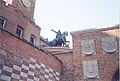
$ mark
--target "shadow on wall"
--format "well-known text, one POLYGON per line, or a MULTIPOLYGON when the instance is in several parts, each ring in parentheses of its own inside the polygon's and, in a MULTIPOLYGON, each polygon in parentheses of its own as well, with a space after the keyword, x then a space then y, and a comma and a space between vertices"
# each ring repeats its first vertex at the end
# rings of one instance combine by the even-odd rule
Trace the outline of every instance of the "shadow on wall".
MULTIPOLYGON (((115 37, 117 41, 117 49, 118 49, 118 51, 119 51, 119 43, 118 42, 119 42, 119 25, 118 25, 118 29, 116 29, 116 32, 114 32, 114 30, 109 30, 109 32, 105 32, 104 30, 102 33, 104 33, 106 35, 110 36, 110 37, 115 37), (114 32, 114 33, 113 32, 114 32)), ((120 76, 119 74, 119 63, 118 63, 118 67, 114 73, 111 81, 119 81, 119 76, 120 76)), ((117 60, 118 60, 118 62, 119 62, 119 55, 118 55, 117 60)), ((117 28, 117 27, 116 27, 117 28)), ((118 52, 119 53, 119 52, 118 52)))
POLYGON ((119 72, 119 68, 114 74, 112 78, 112 81, 119 81, 119 76, 120 78, 119 72))

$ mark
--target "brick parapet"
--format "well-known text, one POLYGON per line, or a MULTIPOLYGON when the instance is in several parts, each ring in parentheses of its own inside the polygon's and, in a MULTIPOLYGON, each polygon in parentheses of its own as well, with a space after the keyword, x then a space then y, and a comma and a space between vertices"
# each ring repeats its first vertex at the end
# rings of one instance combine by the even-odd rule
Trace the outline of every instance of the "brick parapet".
POLYGON ((13 54, 11 55, 19 57, 21 58, 26 57, 24 58, 29 58, 31 57, 35 59, 39 62, 40 62, 46 65, 46 67, 52 68, 54 71, 61 73, 61 61, 59 60, 48 52, 42 49, 40 49, 30 44, 25 40, 18 38, 12 34, 0 28, 0 47, 1 49, 6 51, 8 53, 13 54))

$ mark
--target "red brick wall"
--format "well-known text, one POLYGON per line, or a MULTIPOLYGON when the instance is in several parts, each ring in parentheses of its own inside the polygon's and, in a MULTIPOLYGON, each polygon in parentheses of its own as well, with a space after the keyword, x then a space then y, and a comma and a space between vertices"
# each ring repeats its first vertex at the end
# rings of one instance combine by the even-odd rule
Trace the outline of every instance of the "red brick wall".
POLYGON ((30 0, 32 1, 31 4, 30 10, 29 10, 26 8, 24 6, 21 2, 21 0, 13 0, 13 2, 12 6, 20 10, 21 12, 22 13, 27 16, 28 16, 28 19, 29 17, 32 21, 34 14, 35 4, 36 0, 30 0))
POLYGON ((40 46, 40 28, 37 26, 33 26, 29 21, 28 24, 24 30, 24 39, 28 40, 29 42, 30 38, 31 35, 35 36, 35 44, 36 46, 40 46))
POLYGON ((55 56, 62 61, 62 68, 61 73, 62 71, 61 75, 62 79, 61 77, 61 81, 74 81, 73 76, 73 65, 72 56, 73 56, 72 52, 70 53, 56 54, 55 56))
POLYGON ((118 26, 114 26, 116 27, 112 27, 108 28, 110 27, 103 29, 99 29, 97 30, 93 29, 89 30, 81 31, 72 32, 73 40, 73 63, 74 71, 73 73, 74 81, 111 81, 114 73, 118 70, 118 54, 119 48, 116 49, 118 50, 110 54, 106 52, 103 52, 102 46, 101 43, 101 38, 104 37, 111 36, 116 38, 118 46, 119 44, 118 45, 119 37, 119 31, 118 26), (99 79, 92 79, 84 80, 83 67, 82 61, 90 61, 92 60, 97 60, 98 64, 99 75, 99 79), (95 47, 96 53, 95 55, 83 56, 82 55, 81 44, 81 40, 87 40, 89 39, 95 39, 95 47))
POLYGON ((34 11, 33 9, 35 4, 35 0, 31 0, 33 1, 32 5, 31 9, 32 8, 30 11, 26 10, 24 6, 20 6, 19 5, 23 5, 19 2, 21 0, 13 0, 13 5, 11 5, 5 6, 5 2, 2 1, 4 0, 0 0, 0 16, 4 17, 6 21, 5 26, 4 28, 6 28, 4 29, 15 35, 16 29, 18 24, 19 25, 23 28, 24 32, 23 30, 23 38, 27 40, 28 42, 30 39, 31 34, 35 36, 36 39, 35 44, 37 46, 41 45, 40 44, 40 39, 39 39, 41 28, 35 24, 33 20, 31 19, 33 16, 34 11), (16 3, 16 7, 15 5, 16 3), (18 9, 18 5, 19 7, 18 9))
POLYGON ((12 4, 6 5, 7 2, 3 0, 0 0, 0 2, 6 6, 6 7, 10 7, 9 6, 16 8, 15 9, 20 11, 21 13, 22 14, 23 14, 28 17, 28 18, 32 20, 34 15, 34 11, 35 5, 36 0, 31 0, 31 5, 29 10, 27 7, 24 6, 24 5, 22 1, 23 0, 12 0, 12 4), (3 3, 3 1, 4 1, 4 2, 3 3))
POLYGON ((62 67, 61 72, 61 81, 74 81, 73 74, 73 53, 71 48, 63 47, 45 47, 44 49, 50 52, 56 57, 60 60, 61 60, 62 64, 62 66, 61 69, 62 67))
MULTIPOLYGON (((59 60, 49 53, 47 53, 42 50, 40 50, 35 47, 31 45, 26 42, 24 41, 26 40, 22 40, 18 38, 17 38, 11 34, 7 32, 2 29, 0 29, 0 49, 5 50, 3 51, 7 52, 7 54, 7 55, 4 55, 3 55, 1 51, 0 52, 1 52, 0 57, 0 59, 2 59, 6 62, 4 63, 8 62, 6 60, 7 58, 5 57, 8 55, 9 58, 11 60, 15 58, 16 57, 24 59, 23 58, 29 59, 30 57, 34 58, 37 62, 39 65, 39 63, 43 63, 47 69, 49 68, 53 69, 54 73, 59 72, 57 73, 61 73, 61 62, 59 60)), ((10 62, 10 61, 7 63, 9 67, 14 65, 15 64, 17 63, 14 61, 13 60, 13 64, 9 66, 10 62)), ((1 72, 4 74, 5 74, 3 71, 1 72)), ((0 72, 0 76, 2 75, 0 72)), ((10 76, 12 75, 8 75, 6 76, 10 76)), ((24 81, 26 80, 24 77, 24 81)), ((55 80, 55 75, 54 78, 55 80)), ((1 67, 0 69, 2 69, 1 67)), ((46 77, 45 79, 47 79, 46 77)), ((57 79, 56 81, 58 81, 57 79)))
POLYGON ((15 81, 21 80, 26 81, 30 80, 31 81, 60 81, 61 65, 61 64, 60 60, 59 60, 48 52, 45 51, 38 48, 41 44, 40 43, 40 27, 35 24, 33 20, 34 8, 35 4, 35 0, 32 0, 31 8, 32 9, 28 10, 21 4, 20 0, 13 0, 13 1, 12 5, 5 6, 5 2, 2 1, 4 0, 0 0, 0 16, 4 18, 5 18, 6 21, 4 29, 1 29, 0 27, 0 80, 15 81), (22 38, 18 38, 15 36, 17 25, 20 25, 23 29, 23 34, 22 38), (34 46, 29 43, 31 34, 32 35, 35 36, 35 44, 34 46))
POLYGON ((94 29, 89 30, 79 31, 72 32, 73 42, 73 49, 69 50, 67 48, 63 47, 50 47, 44 48, 49 51, 59 59, 62 61, 62 67, 61 80, 64 81, 112 81, 115 73, 118 71, 118 53, 119 49, 117 46, 117 50, 112 53, 108 53, 104 51, 103 51, 101 42, 101 38, 106 37, 115 37, 116 41, 117 39, 117 45, 118 43, 118 35, 119 31, 118 26, 114 26, 116 27, 110 27, 96 30, 94 29), (84 79, 83 66, 83 61, 94 61, 97 60, 98 68, 99 77, 91 79, 84 79), (82 49, 81 42, 83 40, 88 40, 90 39, 94 39, 95 47, 95 54, 90 55, 86 56, 85 54, 83 57, 82 53, 82 49))

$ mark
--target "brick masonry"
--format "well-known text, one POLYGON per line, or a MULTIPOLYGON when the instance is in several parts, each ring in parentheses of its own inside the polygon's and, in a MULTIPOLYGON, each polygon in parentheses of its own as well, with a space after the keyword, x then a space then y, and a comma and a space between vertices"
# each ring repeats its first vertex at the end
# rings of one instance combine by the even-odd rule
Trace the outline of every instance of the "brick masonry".
POLYGON ((61 81, 74 81, 73 74, 73 62, 72 57, 73 59, 73 54, 72 49, 64 47, 47 47, 43 49, 47 50, 57 57, 60 61, 61 59, 62 64, 61 75, 61 81))
POLYGON ((61 62, 56 58, 54 56, 47 52, 44 52, 44 50, 40 50, 22 40, 7 32, 2 29, 0 29, 0 80, 15 81, 58 81, 60 80, 61 68, 61 62))
POLYGON ((118 65, 119 41, 119 30, 118 26, 108 27, 101 29, 95 29, 79 31, 71 32, 72 37, 73 41, 73 49, 68 49, 59 47, 55 47, 44 49, 39 49, 40 45, 45 41, 40 40, 40 34, 41 28, 34 23, 33 14, 34 14, 35 0, 32 0, 32 4, 30 10, 28 10, 21 4, 20 0, 13 0, 13 1, 12 5, 10 5, 6 6, 4 1, 0 0, 0 16, 5 18, 6 21, 4 29, 0 28, 0 80, 15 81, 67 81, 112 81, 112 79, 115 73, 118 69, 118 65), (104 37, 114 37, 117 41, 117 50, 114 51, 109 53, 103 50, 102 43, 101 39, 104 37), (24 29, 22 38, 19 38, 15 36, 17 25, 23 26, 21 27, 24 29), (90 48, 84 51, 83 52, 84 48, 83 47, 87 44, 83 44, 86 40, 90 40, 93 42, 88 42, 88 44, 91 44, 93 48, 90 48), (35 45, 32 45, 29 43, 31 34, 32 35, 34 35, 36 39, 35 41, 35 45), (91 68, 95 65, 95 72, 92 70, 91 72, 91 68), (92 75, 90 76, 89 73, 91 73, 94 75, 98 75, 93 78, 93 76, 92 75), (84 73, 86 66, 88 71, 84 73), (85 53, 86 51, 88 55, 83 54, 85 53), (90 67, 89 69, 87 65, 91 66, 90 67), (88 64, 86 65, 83 64, 88 64))
POLYGON ((42 49, 39 48, 41 42, 40 37, 40 32, 41 28, 34 23, 33 14, 34 14, 35 0, 32 0, 30 10, 29 10, 23 5, 22 4, 21 0, 11 0, 13 1, 12 4, 10 4, 6 5, 7 2, 2 0, 0 0, 0 17, 4 18, 5 22, 5 26, 4 27, 0 27, 0 80, 13 81, 60 81, 61 71, 61 61, 59 60, 51 54, 42 49), (17 25, 20 25, 22 28, 22 37, 16 37, 16 31, 17 25), (35 43, 34 45, 30 44, 30 37, 31 35, 35 36, 35 43))
MULTIPOLYGON (((114 76, 116 72, 117 70, 118 72, 119 54, 119 33, 118 24, 117 26, 109 27, 101 29, 87 30, 71 32, 73 39, 73 49, 69 49, 58 47, 50 47, 44 48, 54 54, 56 57, 62 61, 62 67, 61 80, 64 81, 113 81, 114 76), (104 51, 103 47, 102 46, 102 42, 101 38, 111 37, 115 38, 116 42, 117 42, 117 46, 113 52, 108 52, 104 51), (85 66, 87 65, 83 65, 86 63, 91 63, 92 61, 92 63, 96 69, 94 69, 97 76, 96 76, 92 78, 87 78, 84 73, 87 73, 83 71, 87 69, 85 69, 85 66), (82 50, 84 46, 85 45, 81 45, 82 42, 80 41, 87 40, 87 41, 90 40, 90 42, 92 38, 92 50, 94 51, 88 50, 91 49, 90 47, 86 49, 88 54, 91 53, 93 54, 87 55, 83 54, 82 50), (94 38, 94 42, 93 40, 94 38)), ((89 68, 87 72, 90 72, 88 71, 92 69, 90 68, 89 68)), ((91 65, 87 67, 91 67, 93 65, 91 65)), ((88 65, 90 64, 87 64, 88 65)))
POLYGON ((74 81, 112 81, 112 78, 114 74, 118 69, 118 62, 119 48, 118 44, 119 46, 119 26, 113 26, 115 27, 111 27, 100 29, 95 29, 80 31, 76 31, 71 33, 73 37, 73 65, 74 69, 73 73, 74 81), (92 60, 97 60, 98 64, 99 78, 89 79, 85 80, 84 78, 83 69, 83 63, 81 62, 86 61, 94 61, 92 60), (101 38, 103 38, 104 37, 114 37, 117 41, 117 50, 111 53, 106 53, 108 52, 103 51, 101 42, 101 38), (82 50, 81 41, 84 40, 88 40, 90 39, 94 39, 95 41, 95 54, 90 55, 86 56, 83 56, 82 54, 82 50))
POLYGON ((35 39, 35 44, 36 46, 40 46, 40 41, 39 39, 41 28, 34 23, 33 18, 34 8, 33 10, 35 3, 34 1, 36 0, 32 0, 32 5, 30 10, 28 10, 19 2, 22 0, 13 0, 13 4, 11 5, 6 6, 5 4, 6 3, 2 1, 4 0, 0 0, 0 11, 1 9, 0 14, 0 15, 2 18, 3 16, 6 21, 4 29, 15 35, 16 31, 17 25, 20 25, 22 27, 23 31, 23 33, 22 38, 27 40, 28 41, 30 40, 30 36, 32 35, 35 36, 36 40, 35 39))
POLYGON ((75 81, 73 77, 73 65, 72 56, 73 56, 72 52, 70 53, 68 53, 58 54, 54 56, 58 57, 58 60, 59 58, 62 62, 62 69, 61 78, 62 76, 61 80, 64 81, 75 81))

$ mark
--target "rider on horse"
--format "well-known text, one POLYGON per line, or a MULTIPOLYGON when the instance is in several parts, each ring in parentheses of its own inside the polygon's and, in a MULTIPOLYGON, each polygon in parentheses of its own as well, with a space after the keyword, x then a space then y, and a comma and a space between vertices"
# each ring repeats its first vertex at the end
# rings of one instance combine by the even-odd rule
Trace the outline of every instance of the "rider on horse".
POLYGON ((62 34, 61 33, 59 29, 57 33, 56 31, 52 29, 51 31, 53 31, 58 34, 56 34, 56 39, 59 39, 62 34))
POLYGON ((66 41, 66 36, 68 36, 68 32, 65 32, 61 33, 59 29, 58 32, 57 32, 52 29, 50 30, 56 33, 56 38, 51 42, 49 42, 53 44, 53 46, 61 46, 63 43, 63 47, 64 45, 68 46, 69 45, 65 45, 67 44, 65 43, 70 41, 66 41))

